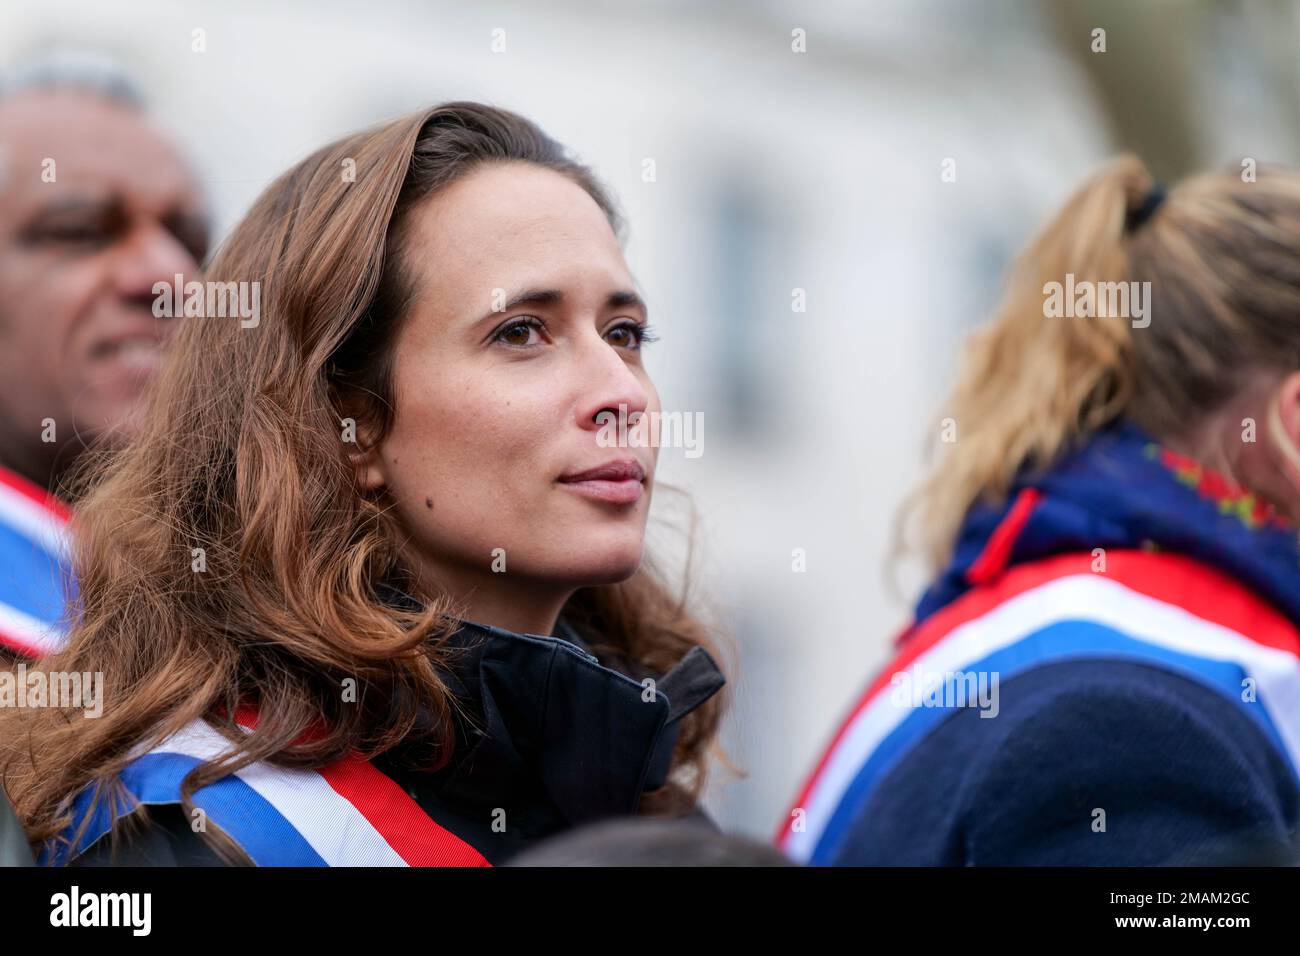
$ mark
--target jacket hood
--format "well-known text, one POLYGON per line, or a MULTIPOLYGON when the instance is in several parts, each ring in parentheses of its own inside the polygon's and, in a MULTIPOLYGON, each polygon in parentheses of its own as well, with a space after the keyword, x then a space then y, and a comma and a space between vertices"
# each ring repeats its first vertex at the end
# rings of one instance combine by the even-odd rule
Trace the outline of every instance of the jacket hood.
POLYGON ((1046 470, 1021 473, 1004 504, 973 506, 961 528, 950 564, 923 595, 915 611, 918 623, 1006 567, 1065 553, 1115 549, 1165 550, 1197 559, 1236 578, 1282 611, 1293 623, 1300 624, 1300 532, 1259 497, 1195 461, 1163 447, 1138 427, 1122 419, 1046 470))

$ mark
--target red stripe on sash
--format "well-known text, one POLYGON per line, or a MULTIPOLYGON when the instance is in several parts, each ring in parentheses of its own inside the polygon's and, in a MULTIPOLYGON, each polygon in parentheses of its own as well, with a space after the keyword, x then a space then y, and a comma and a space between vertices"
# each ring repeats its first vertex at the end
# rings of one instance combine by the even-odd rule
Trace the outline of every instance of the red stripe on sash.
POLYGON ((7 469, 0 468, 0 484, 6 486, 47 511, 55 518, 64 523, 71 519, 71 511, 66 504, 46 490, 25 478, 7 469))
POLYGON ((478 850, 438 824, 421 809, 413 798, 395 782, 368 762, 356 757, 350 757, 318 770, 331 787, 356 807, 394 849, 410 866, 490 866, 478 850))
POLYGON ((36 660, 40 658, 46 653, 45 649, 22 638, 6 631, 0 630, 0 646, 30 659, 36 660))
MULTIPOLYGON (((489 862, 477 849, 433 820, 403 788, 367 761, 355 756, 349 756, 330 765, 316 770, 335 792, 354 805, 390 846, 411 866, 491 866, 489 862)), ((251 729, 257 728, 258 715, 254 708, 245 704, 236 710, 236 723, 251 729)))

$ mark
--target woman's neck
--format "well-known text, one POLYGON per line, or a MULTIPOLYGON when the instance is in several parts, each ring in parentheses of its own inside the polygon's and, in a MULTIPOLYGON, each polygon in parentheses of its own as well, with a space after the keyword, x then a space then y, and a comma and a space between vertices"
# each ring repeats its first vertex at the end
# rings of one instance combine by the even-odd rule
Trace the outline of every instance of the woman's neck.
POLYGON ((1291 487, 1277 461, 1276 450, 1271 446, 1276 437, 1269 433, 1267 422, 1267 386, 1254 388, 1179 435, 1152 436, 1170 450, 1196 460, 1203 467, 1217 473, 1257 496, 1293 521, 1300 520, 1300 495, 1291 487))
POLYGON ((476 623, 490 625, 517 633, 549 636, 553 634, 562 608, 567 598, 544 604, 534 604, 521 601, 517 595, 502 596, 474 593, 464 602, 466 619, 476 623))
POLYGON ((553 635, 561 611, 577 588, 525 580, 502 573, 486 580, 480 577, 439 570, 421 573, 419 583, 422 598, 429 600, 445 594, 456 603, 462 618, 475 623, 497 627, 514 632, 546 636, 553 635))

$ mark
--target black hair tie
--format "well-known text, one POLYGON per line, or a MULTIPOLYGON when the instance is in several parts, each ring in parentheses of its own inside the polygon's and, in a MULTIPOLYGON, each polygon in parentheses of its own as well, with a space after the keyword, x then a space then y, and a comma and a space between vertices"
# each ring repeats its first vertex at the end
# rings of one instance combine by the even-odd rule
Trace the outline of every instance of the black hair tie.
POLYGON ((1132 231, 1140 227, 1147 222, 1166 198, 1167 191, 1164 185, 1156 182, 1147 193, 1139 207, 1129 213, 1126 222, 1126 231, 1132 231))

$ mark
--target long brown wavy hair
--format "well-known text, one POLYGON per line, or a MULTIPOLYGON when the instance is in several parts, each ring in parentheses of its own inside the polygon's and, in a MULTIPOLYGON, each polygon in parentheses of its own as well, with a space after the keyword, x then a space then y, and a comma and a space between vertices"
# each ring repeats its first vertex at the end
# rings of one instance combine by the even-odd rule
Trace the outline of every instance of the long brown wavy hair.
MULTIPOLYGON (((531 122, 504 110, 461 101, 429 109, 341 139, 305 159, 268 187, 219 251, 205 275, 210 282, 259 282, 262 290, 260 323, 252 329, 231 318, 184 319, 157 383, 142 434, 132 447, 83 468, 74 522, 74 562, 78 586, 67 648, 42 664, 51 671, 104 673, 103 717, 52 708, 19 708, 0 714, 3 783, 34 847, 66 841, 73 798, 90 786, 97 800, 124 800, 117 777, 138 747, 150 747, 195 720, 206 719, 231 739, 229 755, 194 769, 182 788, 187 813, 196 790, 259 759, 291 767, 318 767, 353 752, 369 757, 414 742, 435 769, 451 758, 453 698, 441 675, 457 610, 443 597, 418 610, 396 610, 377 586, 409 584, 399 530, 383 502, 360 494, 340 428, 344 416, 377 442, 392 423, 392 343, 414 289, 400 262, 409 213, 420 201, 482 163, 518 161, 553 169, 585 188, 621 234, 617 209, 595 177, 531 122), (247 737, 227 717, 251 699, 259 705, 259 727, 247 737), (356 680, 358 700, 345 703, 340 688, 345 679, 356 680)), ((601 656, 636 678, 664 673, 696 645, 719 655, 708 630, 647 561, 629 581, 577 591, 564 611, 601 656)), ((684 718, 668 784, 643 799, 642 813, 675 813, 699 797, 726 697, 721 693, 684 718)), ((245 861, 231 840, 211 827, 204 837, 231 862, 245 861)))

